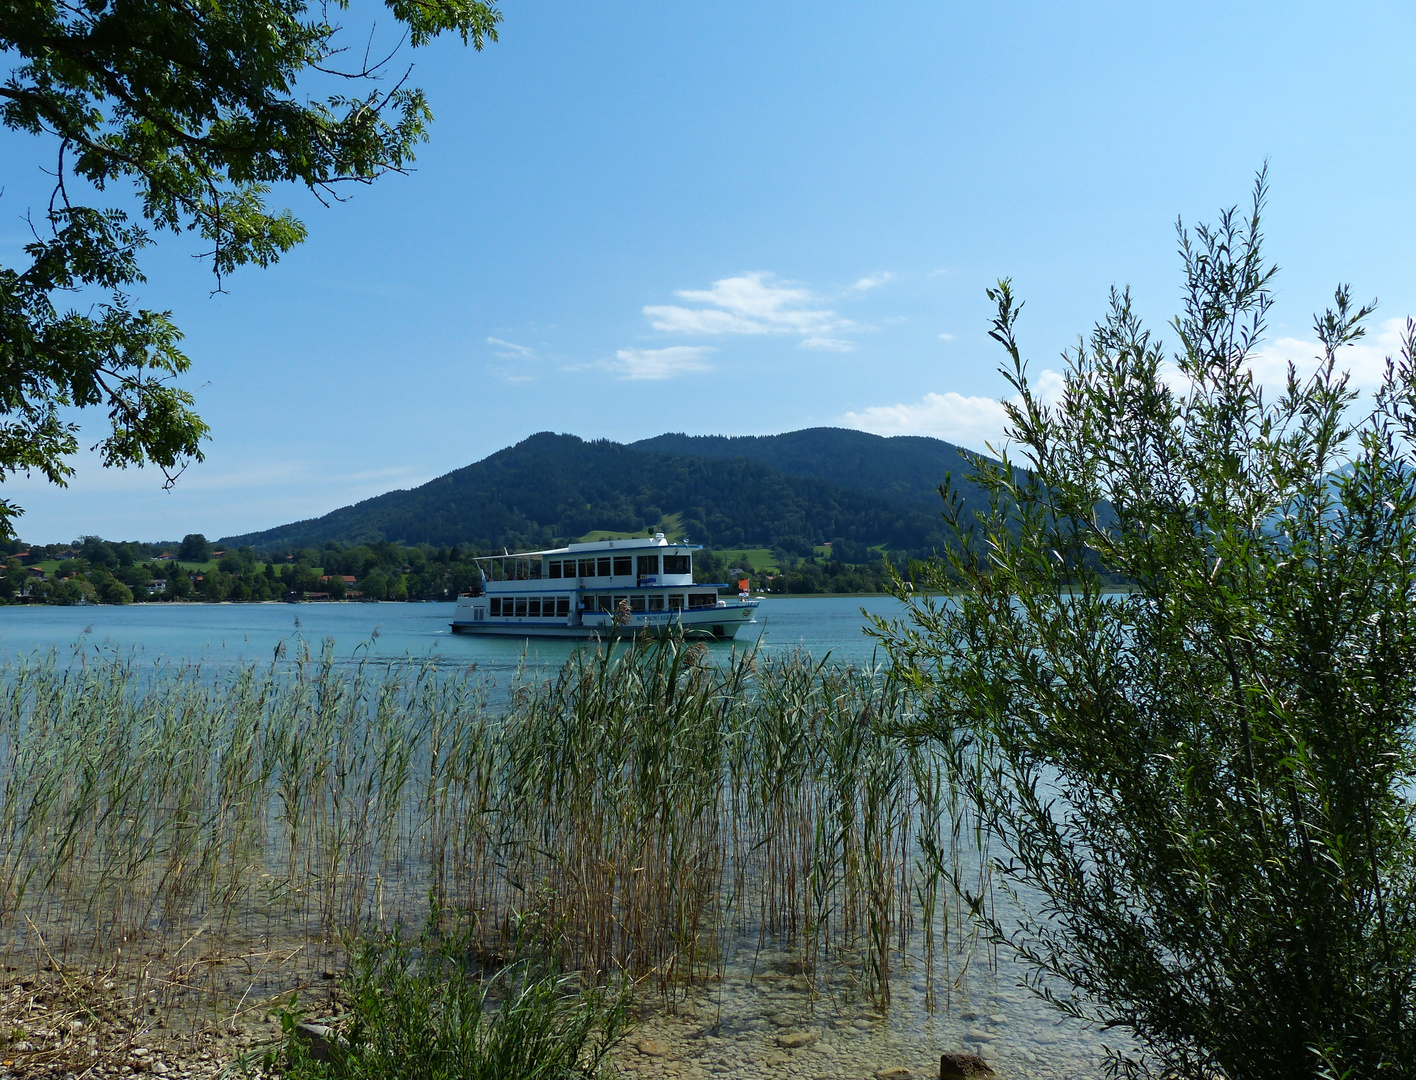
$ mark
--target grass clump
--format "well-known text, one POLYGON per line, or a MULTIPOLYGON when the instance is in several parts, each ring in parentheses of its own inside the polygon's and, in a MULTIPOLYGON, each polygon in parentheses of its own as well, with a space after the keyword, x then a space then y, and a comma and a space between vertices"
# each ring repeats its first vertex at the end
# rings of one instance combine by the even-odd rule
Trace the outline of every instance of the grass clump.
POLYGON ((397 932, 366 936, 352 947, 349 966, 337 993, 343 1012, 312 1026, 294 1006, 281 1012, 283 1035, 259 1060, 243 1062, 245 1074, 281 1075, 288 1080, 586 1080, 603 1074, 607 1056, 628 1030, 628 993, 600 987, 584 988, 579 974, 559 971, 546 948, 538 948, 488 974, 480 967, 470 935, 442 936, 431 926, 411 940, 397 932))

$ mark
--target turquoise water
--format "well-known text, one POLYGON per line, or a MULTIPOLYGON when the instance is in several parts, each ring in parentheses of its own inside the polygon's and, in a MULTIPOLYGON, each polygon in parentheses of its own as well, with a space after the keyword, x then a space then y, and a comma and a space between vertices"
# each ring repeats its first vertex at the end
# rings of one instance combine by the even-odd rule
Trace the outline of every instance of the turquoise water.
MULTIPOLYGON (((523 662, 533 667, 556 668, 584 642, 455 635, 448 629, 455 605, 434 603, 317 604, 157 604, 75 607, 23 606, 0 607, 0 662, 54 648, 62 659, 114 648, 144 661, 195 662, 218 667, 293 658, 303 646, 315 653, 331 639, 337 660, 349 663, 368 658, 389 662, 432 660, 450 668, 475 666, 477 671, 495 676, 511 674, 523 662)), ((863 610, 886 616, 898 614, 902 606, 892 598, 805 597, 764 599, 755 624, 744 629, 735 643, 717 642, 708 647, 724 656, 757 640, 768 652, 800 647, 819 659, 829 652, 834 660, 855 664, 869 664, 877 644, 863 633, 863 610)))

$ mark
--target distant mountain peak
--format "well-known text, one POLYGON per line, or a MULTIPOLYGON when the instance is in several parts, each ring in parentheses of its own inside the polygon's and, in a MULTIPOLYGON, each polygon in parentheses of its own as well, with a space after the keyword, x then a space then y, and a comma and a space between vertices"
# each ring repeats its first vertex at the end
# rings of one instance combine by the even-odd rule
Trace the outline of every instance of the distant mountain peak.
POLYGON ((721 547, 771 547, 805 554, 830 541, 843 540, 842 547, 923 553, 944 544, 938 488, 948 472, 967 501, 967 461, 958 447, 928 437, 884 437, 850 429, 822 427, 766 436, 694 436, 672 432, 627 445, 546 430, 413 489, 390 492, 309 520, 221 540, 226 545, 248 544, 263 549, 384 541, 474 546, 487 550, 543 546, 597 529, 636 533, 676 514, 693 541, 721 547))

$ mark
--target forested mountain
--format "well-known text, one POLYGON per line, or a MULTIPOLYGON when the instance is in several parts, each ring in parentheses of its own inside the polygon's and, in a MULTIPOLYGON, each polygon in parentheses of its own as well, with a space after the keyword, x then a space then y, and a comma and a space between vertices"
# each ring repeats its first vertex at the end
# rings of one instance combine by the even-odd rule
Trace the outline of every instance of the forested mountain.
POLYGON ((808 556, 816 544, 839 540, 842 554, 874 547, 920 555, 945 543, 937 494, 927 497, 950 467, 958 475, 964 467, 954 446, 929 439, 886 439, 840 429, 816 429, 760 439, 703 439, 671 434, 630 446, 545 432, 414 489, 391 492, 313 519, 256 533, 224 538, 225 546, 248 544, 258 549, 397 541, 411 544, 468 545, 486 550, 548 546, 599 529, 631 532, 651 529, 667 515, 679 515, 689 540, 715 548, 768 547, 808 556))
POLYGON ((918 436, 884 437, 856 430, 820 427, 767 436, 690 436, 673 432, 629 444, 634 450, 713 458, 745 458, 792 476, 812 477, 837 486, 867 491, 893 502, 937 515, 942 505, 938 489, 946 474, 951 474, 966 498, 974 492, 961 482, 971 468, 958 447, 940 440, 918 436))

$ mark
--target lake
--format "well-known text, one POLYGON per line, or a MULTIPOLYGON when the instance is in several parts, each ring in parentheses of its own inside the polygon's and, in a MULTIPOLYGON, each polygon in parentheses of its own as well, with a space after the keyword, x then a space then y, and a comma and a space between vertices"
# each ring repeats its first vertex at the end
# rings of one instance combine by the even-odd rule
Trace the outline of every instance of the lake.
MULTIPOLYGON (((551 670, 588 643, 539 638, 488 637, 452 634, 449 628, 455 605, 446 603, 172 604, 67 607, 37 606, 0 606, 0 663, 22 655, 55 650, 61 655, 116 649, 150 661, 197 662, 215 667, 272 661, 283 643, 287 659, 304 643, 316 654, 325 640, 332 640, 337 660, 348 663, 369 657, 387 662, 435 660, 440 666, 467 667, 495 677, 512 673, 523 663, 551 670)), ((820 597, 764 598, 754 623, 733 642, 712 642, 708 647, 722 655, 757 642, 768 652, 801 648, 819 659, 829 653, 835 660, 858 665, 871 663, 878 644, 863 633, 866 612, 889 617, 900 614, 903 606, 892 597, 820 597)))

